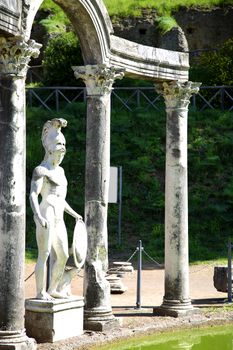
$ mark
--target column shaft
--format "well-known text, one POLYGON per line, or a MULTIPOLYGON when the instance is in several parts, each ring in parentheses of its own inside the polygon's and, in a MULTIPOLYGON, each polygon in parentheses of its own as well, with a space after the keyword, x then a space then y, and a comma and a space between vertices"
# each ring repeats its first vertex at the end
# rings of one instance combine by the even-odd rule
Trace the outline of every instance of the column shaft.
POLYGON ((1 284, 0 293, 0 324, 2 330, 20 329, 24 329, 24 285, 23 276, 25 245, 25 175, 25 124, 24 101, 24 78, 17 79, 13 76, 6 76, 2 78, 1 97, 3 111, 1 112, 0 127, 0 194, 0 268, 0 280, 5 282, 1 284))
POLYGON ((0 75, 1 79, 0 96, 1 105, 0 110, 0 213, 0 281, 2 281, 0 285, 0 349, 20 350, 35 349, 35 342, 26 336, 24 326, 24 266, 25 244, 25 164, 26 142, 25 119, 25 80, 27 68, 31 55, 37 56, 39 53, 39 45, 32 41, 28 43, 16 38, 10 38, 7 40, 0 37, 0 75))
POLYGON ((110 105, 112 85, 115 79, 123 77, 123 71, 104 65, 93 65, 95 66, 73 67, 76 77, 84 79, 87 89, 87 117, 86 170, 85 199, 85 216, 88 235, 88 250, 85 268, 85 279, 84 283, 85 299, 84 324, 85 328, 102 331, 119 325, 112 313, 110 298, 110 286, 105 276, 108 266, 108 246, 107 223, 109 182, 110 170, 110 105))
POLYGON ((190 303, 189 295, 188 254, 188 208, 187 185, 187 109, 168 109, 167 110, 166 143, 166 168, 165 191, 165 294, 164 299, 167 301, 174 300, 190 303))
POLYGON ((163 303, 160 308, 154 309, 154 312, 164 315, 177 316, 181 314, 193 311, 189 294, 189 268, 188 245, 188 195, 187 172, 187 125, 188 107, 190 98, 193 93, 197 93, 200 84, 188 82, 184 83, 174 82, 157 84, 157 91, 163 95, 165 100, 167 117, 166 132, 166 157, 165 202, 165 293, 163 303))
POLYGON ((85 312, 92 314, 93 308, 95 315, 99 311, 104 313, 108 312, 112 315, 110 300, 110 289, 109 284, 104 277, 108 267, 108 248, 107 225, 108 195, 110 164, 110 94, 103 96, 89 96, 87 102, 87 126, 86 165, 85 209, 86 222, 88 234, 88 251, 86 263, 85 286, 85 295, 86 299, 85 312))

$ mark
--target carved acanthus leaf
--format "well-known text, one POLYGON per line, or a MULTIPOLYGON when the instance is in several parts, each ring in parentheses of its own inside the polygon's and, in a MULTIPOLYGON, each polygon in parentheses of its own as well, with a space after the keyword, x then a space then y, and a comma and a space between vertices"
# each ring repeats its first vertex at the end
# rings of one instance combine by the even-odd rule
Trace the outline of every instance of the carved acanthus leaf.
POLYGON ((178 108, 187 108, 190 102, 190 99, 193 94, 197 94, 199 90, 201 83, 197 82, 191 82, 189 81, 185 82, 174 81, 170 82, 166 82, 155 84, 155 88, 157 92, 158 93, 163 95, 165 102, 167 108, 177 109, 178 108))
POLYGON ((72 67, 74 71, 75 76, 77 79, 81 78, 85 83, 87 90, 87 95, 104 95, 109 94, 112 90, 112 85, 116 79, 122 79, 124 75, 124 69, 115 68, 115 67, 102 64, 103 65, 89 65, 77 67, 72 67))
POLYGON ((26 76, 29 61, 30 61, 31 57, 38 57, 40 50, 41 44, 36 43, 34 40, 30 40, 27 42, 20 38, 8 38, 0 37, 0 74, 10 74, 18 76, 26 76))

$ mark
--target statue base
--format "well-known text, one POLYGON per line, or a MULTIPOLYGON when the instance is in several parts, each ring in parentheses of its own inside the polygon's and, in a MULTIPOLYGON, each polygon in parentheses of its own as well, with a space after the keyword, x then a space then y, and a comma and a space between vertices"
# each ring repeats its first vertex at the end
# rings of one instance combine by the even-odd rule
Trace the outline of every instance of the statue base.
POLYGON ((197 308, 194 308, 192 305, 190 299, 186 302, 182 302, 175 300, 164 300, 161 306, 153 308, 153 315, 164 316, 179 317, 187 315, 199 313, 201 311, 197 308))
POLYGON ((108 311, 104 312, 103 310, 101 311, 97 309, 92 310, 84 311, 84 329, 87 330, 98 331, 103 332, 107 332, 117 328, 118 329, 121 325, 119 319, 115 317, 112 313, 108 311))
POLYGON ((27 334, 32 337, 35 338, 38 343, 50 342, 52 343, 56 341, 62 340, 83 334, 83 312, 84 302, 82 297, 75 297, 77 296, 66 299, 44 300, 32 299, 26 299, 25 306, 26 311, 25 316, 25 323, 27 334))
POLYGON ((23 332, 17 331, 0 331, 0 350, 36 350, 37 346, 35 340, 27 337, 24 329, 23 332))

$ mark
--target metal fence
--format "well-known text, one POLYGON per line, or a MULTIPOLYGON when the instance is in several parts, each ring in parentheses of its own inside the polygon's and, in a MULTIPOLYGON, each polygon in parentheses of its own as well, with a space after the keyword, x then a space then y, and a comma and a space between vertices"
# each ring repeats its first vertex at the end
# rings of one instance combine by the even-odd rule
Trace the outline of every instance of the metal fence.
MULTIPOLYGON (((33 87, 26 88, 27 106, 43 108, 50 111, 55 109, 57 111, 64 109, 71 104, 76 102, 85 103, 87 98, 85 87, 33 87)), ((141 108, 145 110, 164 110, 164 104, 162 96, 157 94, 153 87, 116 87, 112 93, 112 106, 120 111, 125 110, 131 112, 141 108)), ((198 94, 194 95, 191 99, 191 104, 192 108, 198 111, 202 111, 206 109, 219 109, 225 111, 233 111, 233 86, 202 86, 198 94)))

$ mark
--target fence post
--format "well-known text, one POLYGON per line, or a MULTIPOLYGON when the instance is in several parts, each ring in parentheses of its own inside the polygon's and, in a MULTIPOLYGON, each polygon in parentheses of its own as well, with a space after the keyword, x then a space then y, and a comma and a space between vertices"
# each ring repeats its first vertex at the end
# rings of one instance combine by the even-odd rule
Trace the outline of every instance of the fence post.
POLYGON ((56 112, 59 112, 59 92, 57 88, 56 87, 55 94, 56 108, 56 112))
POLYGON ((221 87, 221 93, 220 91, 221 97, 221 110, 224 111, 225 110, 225 106, 223 105, 225 105, 224 101, 225 103, 224 99, 224 95, 225 89, 224 87, 221 87))
POLYGON ((228 279, 228 284, 227 282, 228 288, 228 302, 232 302, 232 249, 231 240, 229 237, 228 246, 228 275, 227 273, 228 279))
POLYGON ((122 217, 122 166, 119 166, 118 169, 118 182, 119 186, 118 197, 119 208, 117 209, 119 210, 118 215, 118 245, 121 245, 122 241, 121 233, 122 217))
POLYGON ((137 279, 137 296, 136 305, 136 309, 141 309, 141 279, 142 261, 142 251, 144 248, 142 246, 142 242, 143 241, 139 240, 137 249, 138 251, 138 262, 137 279))

